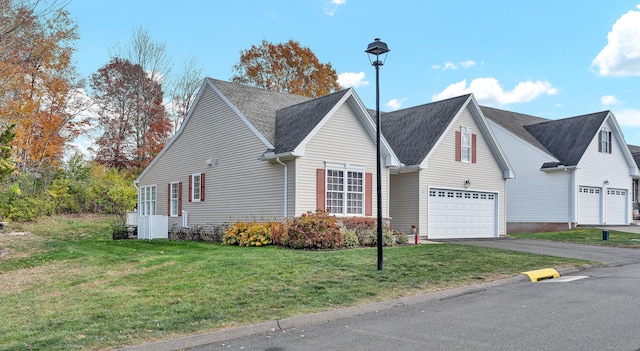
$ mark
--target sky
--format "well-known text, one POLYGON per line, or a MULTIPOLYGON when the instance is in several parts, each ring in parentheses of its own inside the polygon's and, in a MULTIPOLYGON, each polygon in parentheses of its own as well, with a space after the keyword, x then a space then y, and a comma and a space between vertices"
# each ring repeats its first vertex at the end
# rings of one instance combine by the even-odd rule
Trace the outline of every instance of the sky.
POLYGON ((241 52, 265 40, 276 43, 292 39, 311 49, 322 63, 331 63, 343 87, 353 87, 367 108, 375 108, 375 70, 364 51, 375 38, 380 38, 391 49, 380 71, 380 105, 382 112, 402 109, 472 92, 481 105, 552 119, 564 118, 608 110, 614 113, 628 144, 640 145, 640 0, 539 0, 535 1, 485 0, 440 1, 436 0, 395 1, 361 0, 232 0, 73 0, 66 8, 78 25, 81 38, 76 44, 76 65, 81 75, 88 77, 109 61, 115 48, 128 42, 136 28, 145 28, 153 40, 165 44, 176 70, 188 59, 195 59, 206 77, 230 81, 241 52))

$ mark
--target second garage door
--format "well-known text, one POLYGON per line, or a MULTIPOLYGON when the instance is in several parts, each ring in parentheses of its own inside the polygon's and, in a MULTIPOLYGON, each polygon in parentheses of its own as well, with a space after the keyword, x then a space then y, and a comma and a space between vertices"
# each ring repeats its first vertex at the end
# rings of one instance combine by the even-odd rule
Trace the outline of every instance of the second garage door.
POLYGON ((428 237, 432 239, 465 238, 481 238, 498 237, 498 232, 496 223, 497 205, 497 197, 496 193, 445 189, 429 189, 429 222, 428 237))

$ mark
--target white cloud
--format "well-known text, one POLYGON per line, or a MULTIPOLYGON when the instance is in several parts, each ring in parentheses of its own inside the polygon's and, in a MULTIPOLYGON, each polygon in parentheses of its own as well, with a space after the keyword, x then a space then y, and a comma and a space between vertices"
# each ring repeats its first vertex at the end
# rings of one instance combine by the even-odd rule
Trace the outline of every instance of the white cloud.
POLYGON ((365 80, 365 72, 345 72, 338 74, 338 81, 339 85, 343 88, 364 86, 369 84, 369 82, 365 80))
POLYGON ((631 127, 640 127, 640 110, 632 109, 621 109, 623 110, 613 111, 620 126, 631 127))
POLYGON ((497 79, 489 77, 485 78, 479 78, 472 80, 468 87, 466 79, 456 83, 451 84, 438 94, 432 96, 432 100, 435 101, 470 93, 473 93, 478 102, 487 105, 503 105, 513 103, 518 103, 531 101, 543 94, 552 95, 557 94, 557 89, 553 87, 549 82, 538 81, 534 82, 532 81, 520 82, 510 91, 505 91, 501 86, 497 79))
POLYGON ((385 105, 394 111, 400 109, 402 106, 404 101, 406 101, 406 97, 405 99, 393 99, 386 103, 385 105))
POLYGON ((447 61, 442 64, 435 64, 430 67, 434 70, 440 70, 438 69, 447 70, 457 70, 460 66, 463 68, 467 69, 472 67, 476 65, 475 61, 471 60, 465 60, 467 61, 463 61, 458 64, 455 63, 450 61, 447 61))
MULTIPOLYGON (((592 62, 592 67, 597 67, 601 76, 615 76, 619 77, 628 76, 640 76, 640 11, 629 11, 618 19, 607 36, 608 42, 592 62)), ((636 7, 640 10, 640 4, 636 7)))
POLYGON ((460 65, 464 68, 468 68, 472 67, 476 65, 475 61, 471 60, 467 60, 460 63, 460 65))
POLYGON ((601 102, 602 104, 607 106, 610 105, 615 105, 619 103, 619 99, 618 101, 615 96, 611 95, 606 95, 601 97, 601 102))
POLYGON ((345 4, 347 0, 331 0, 330 4, 324 8, 324 13, 329 16, 334 16, 335 12, 337 11, 338 7, 345 4))

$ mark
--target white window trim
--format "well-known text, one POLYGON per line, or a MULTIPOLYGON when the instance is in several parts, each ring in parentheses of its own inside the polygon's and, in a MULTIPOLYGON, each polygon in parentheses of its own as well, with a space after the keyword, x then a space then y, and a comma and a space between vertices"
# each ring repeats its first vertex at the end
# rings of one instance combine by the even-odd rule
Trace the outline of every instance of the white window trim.
POLYGON ((177 182, 171 182, 170 185, 170 210, 169 208, 170 217, 178 217, 179 215, 178 211, 179 207, 179 182, 175 181, 177 182), (175 193, 176 197, 175 198, 173 197, 174 193, 174 185, 175 187, 175 193))
POLYGON ((460 143, 460 154, 461 152, 460 158, 461 162, 466 163, 471 163, 472 161, 473 148, 472 141, 472 129, 469 127, 461 126, 460 130, 461 134, 460 143), (465 150, 468 150, 468 154, 465 154, 465 150), (465 139, 467 143, 465 145, 465 139))
POLYGON ((145 186, 141 186, 139 193, 139 212, 141 216, 146 216, 155 215, 157 212, 157 189, 156 185, 149 185, 145 186))
MULTIPOLYGON (((341 194, 342 194, 341 202, 342 212, 329 212, 330 214, 338 216, 354 216, 352 217, 364 216, 366 209, 366 166, 362 165, 346 163, 329 162, 325 162, 325 201, 329 201, 329 171, 342 171, 343 173, 342 179, 343 183, 341 194), (361 174, 362 178, 362 192, 357 192, 349 191, 348 184, 349 179, 348 172, 356 172, 361 174), (362 195, 360 213, 348 213, 348 204, 347 206, 348 198, 347 200, 348 194, 355 194, 353 193, 362 195)), ((332 207, 326 204, 326 208, 332 207)))
POLYGON ((603 127, 600 132, 601 134, 601 153, 609 154, 611 149, 612 141, 611 139, 610 141, 610 131, 607 127, 603 127))
POLYGON ((191 202, 201 202, 201 173, 195 173, 191 175, 191 202), (196 178, 197 177, 198 179, 198 183, 197 187, 195 186, 196 178), (196 199, 196 190, 197 192, 198 197, 196 199))

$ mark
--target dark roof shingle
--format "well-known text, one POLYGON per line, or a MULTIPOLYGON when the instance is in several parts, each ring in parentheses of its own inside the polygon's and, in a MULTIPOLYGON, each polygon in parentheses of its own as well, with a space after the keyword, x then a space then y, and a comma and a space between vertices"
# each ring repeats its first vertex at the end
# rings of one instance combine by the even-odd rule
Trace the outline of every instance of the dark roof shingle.
POLYGON ((381 114, 381 132, 389 143, 402 163, 406 165, 416 165, 424 160, 458 112, 469 98, 471 94, 466 95, 387 113, 381 114))

